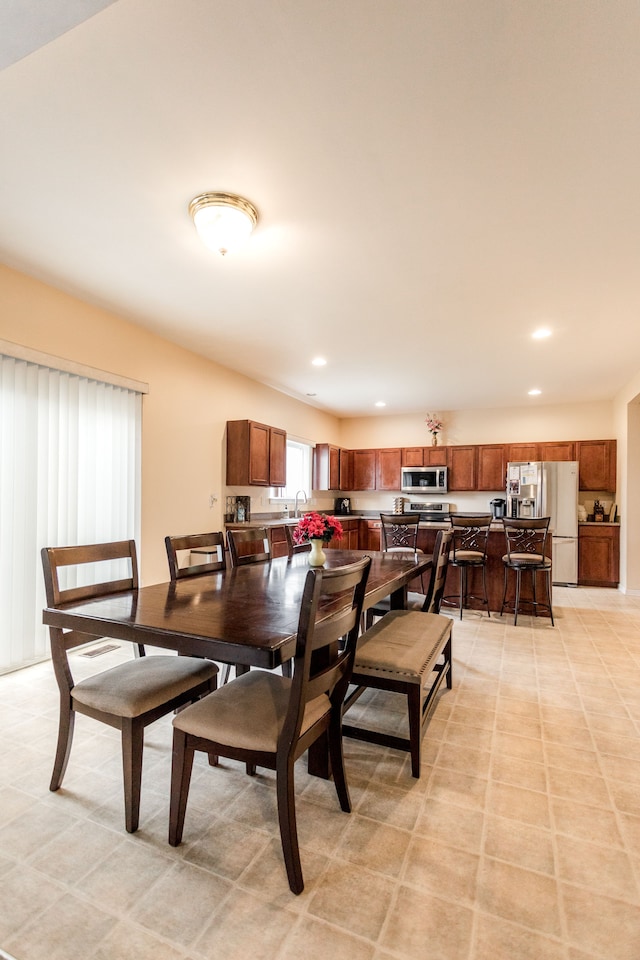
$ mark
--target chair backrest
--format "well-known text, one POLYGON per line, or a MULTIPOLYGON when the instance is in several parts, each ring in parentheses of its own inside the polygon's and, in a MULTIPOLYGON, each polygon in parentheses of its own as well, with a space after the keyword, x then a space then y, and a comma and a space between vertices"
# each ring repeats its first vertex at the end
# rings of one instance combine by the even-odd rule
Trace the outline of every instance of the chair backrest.
POLYGON ((432 563, 430 580, 423 606, 423 612, 440 613, 440 607, 444 591, 451 546, 453 538, 453 530, 440 530, 436 535, 432 563))
MULTIPOLYGON (((334 706, 344 699, 352 673, 361 615, 371 560, 367 555, 353 564, 332 568, 313 568, 308 571, 305 582, 299 616, 291 691, 288 711, 279 742, 279 749, 289 750, 298 739, 307 704, 324 694, 328 696, 334 706)), ((303 734, 296 755, 306 748, 303 734)), ((317 736, 312 727, 308 732, 310 741, 317 736)))
POLYGON ((417 541, 420 513, 390 514, 380 513, 382 538, 381 543, 383 551, 399 550, 416 551, 417 541))
POLYGON ((298 544, 293 539, 293 531, 294 527, 290 524, 285 524, 284 526, 288 552, 290 558, 296 553, 306 552, 311 550, 311 542, 309 541, 298 544))
POLYGON ((271 560, 271 548, 267 529, 263 527, 253 527, 240 529, 231 529, 227 531, 228 548, 232 567, 248 564, 264 562, 271 560))
POLYGON ((455 563, 458 551, 471 551, 480 553, 486 557, 489 530, 493 519, 491 514, 460 515, 451 513, 450 520, 453 536, 451 547, 451 560, 455 563))
POLYGON ((221 531, 207 533, 181 536, 165 536, 165 543, 167 554, 171 581, 225 570, 226 565, 224 539, 221 531), (190 551, 187 565, 180 566, 178 554, 182 551, 190 551), (203 556, 202 562, 192 563, 191 551, 203 556), (205 558, 215 554, 215 560, 210 560, 205 558))
POLYGON ((549 559, 546 554, 550 517, 539 518, 513 519, 503 518, 506 539, 507 553, 507 563, 513 558, 521 558, 525 555, 529 555, 532 563, 538 560, 542 563, 545 558, 549 559))

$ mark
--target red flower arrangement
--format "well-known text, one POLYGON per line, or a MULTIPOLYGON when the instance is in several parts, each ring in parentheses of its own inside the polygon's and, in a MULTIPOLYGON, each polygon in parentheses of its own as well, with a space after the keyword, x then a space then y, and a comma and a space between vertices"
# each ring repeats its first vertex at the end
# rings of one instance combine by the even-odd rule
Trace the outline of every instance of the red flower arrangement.
POLYGON ((293 539, 296 544, 308 542, 313 539, 318 539, 328 544, 333 538, 341 540, 343 536, 343 528, 341 522, 334 517, 311 511, 303 516, 293 531, 293 539))

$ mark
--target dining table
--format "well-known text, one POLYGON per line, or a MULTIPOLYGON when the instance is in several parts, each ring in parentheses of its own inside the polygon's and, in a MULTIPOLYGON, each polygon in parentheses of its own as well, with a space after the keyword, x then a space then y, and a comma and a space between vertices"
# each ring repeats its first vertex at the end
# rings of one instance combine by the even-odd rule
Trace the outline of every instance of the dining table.
MULTIPOLYGON (((220 662, 235 664, 239 673, 252 667, 274 669, 286 664, 294 655, 298 620, 305 579, 309 568, 309 554, 304 552, 263 562, 171 582, 158 583, 97 598, 45 607, 42 620, 46 625, 75 630, 87 636, 87 642, 103 637, 177 651, 180 655, 201 656, 220 662)), ((406 607, 407 584, 430 568, 432 556, 423 554, 332 549, 327 551, 324 566, 330 568, 354 562, 364 556, 372 557, 364 602, 365 610, 389 595, 393 609, 406 607)), ((309 751, 309 772, 325 778, 331 775, 327 747, 318 740, 316 749, 309 751)))

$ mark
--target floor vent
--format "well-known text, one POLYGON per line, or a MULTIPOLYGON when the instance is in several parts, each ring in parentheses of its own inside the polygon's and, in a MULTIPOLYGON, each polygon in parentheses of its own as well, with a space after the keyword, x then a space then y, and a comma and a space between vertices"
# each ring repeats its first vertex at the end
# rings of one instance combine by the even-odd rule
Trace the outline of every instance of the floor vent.
POLYGON ((91 658, 99 656, 120 648, 118 644, 108 644, 97 648, 90 649, 81 654, 82 656, 91 658))

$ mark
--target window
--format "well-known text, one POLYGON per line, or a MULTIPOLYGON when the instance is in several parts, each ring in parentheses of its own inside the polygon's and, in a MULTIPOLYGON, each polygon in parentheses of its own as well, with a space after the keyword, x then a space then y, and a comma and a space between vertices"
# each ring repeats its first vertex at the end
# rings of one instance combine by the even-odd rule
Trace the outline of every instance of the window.
POLYGON ((309 499, 311 492, 311 478, 312 446, 307 443, 287 438, 286 445, 286 486, 282 488, 272 488, 272 497, 279 499, 294 499, 297 492, 302 490, 309 499))
POLYGON ((48 633, 42 622, 42 609, 46 605, 40 551, 43 546, 67 545, 135 538, 139 524, 141 417, 141 395, 138 391, 0 354, 0 618, 0 673, 49 657, 48 633))

